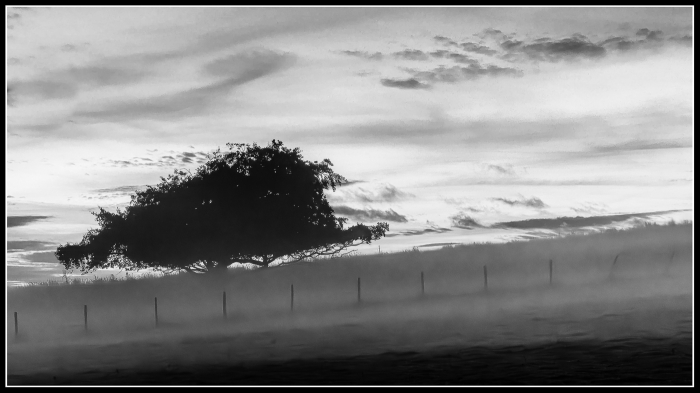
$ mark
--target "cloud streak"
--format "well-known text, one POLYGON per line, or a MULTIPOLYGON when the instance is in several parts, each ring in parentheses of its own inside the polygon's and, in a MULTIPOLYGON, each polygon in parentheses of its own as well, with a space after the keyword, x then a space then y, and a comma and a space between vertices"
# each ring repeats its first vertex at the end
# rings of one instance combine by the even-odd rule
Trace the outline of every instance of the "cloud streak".
POLYGON ((346 55, 365 59, 378 61, 383 59, 383 54, 380 52, 376 52, 372 53, 364 51, 356 51, 347 50, 339 52, 346 55))
POLYGON ((642 213, 611 215, 584 217, 562 217, 542 219, 532 219, 520 221, 503 222, 495 224, 491 227, 499 228, 497 227, 520 229, 557 229, 563 227, 576 228, 594 226, 602 226, 624 221, 635 218, 647 219, 651 216, 683 211, 686 210, 669 210, 665 211, 661 211, 642 213))
POLYGON ((52 216, 40 216, 29 215, 25 216, 7 216, 7 228, 14 227, 25 226, 37 221, 52 218, 52 216))
POLYGON ((483 227, 483 226, 471 217, 462 212, 457 214, 450 217, 451 222, 453 227, 470 230, 483 227))
POLYGON ((500 202, 512 206, 521 206, 539 209, 542 209, 548 207, 542 200, 536 197, 531 198, 527 199, 524 198, 520 200, 509 199, 505 198, 492 198, 492 200, 500 202))
POLYGON ((428 89, 431 87, 427 84, 423 83, 419 81, 414 78, 404 79, 387 79, 385 78, 380 81, 383 86, 404 89, 428 89))
POLYGON ((408 219, 404 216, 396 212, 392 209, 387 210, 363 209, 356 209, 343 205, 338 206, 333 206, 333 209, 336 214, 348 217, 361 222, 366 221, 383 220, 401 223, 408 222, 408 219))
POLYGON ((362 187, 358 187, 351 189, 343 190, 339 190, 337 194, 329 194, 329 199, 337 201, 351 201, 368 203, 373 202, 391 202, 414 197, 414 195, 404 191, 400 190, 396 187, 390 184, 381 184, 373 190, 362 187))
POLYGON ((138 119, 169 119, 199 115, 205 112, 208 108, 217 104, 235 88, 291 66, 295 61, 295 56, 288 53, 282 53, 265 50, 243 52, 219 59, 204 65, 204 73, 209 75, 223 78, 211 84, 171 94, 155 96, 144 99, 121 101, 102 104, 100 109, 82 109, 75 112, 74 116, 90 121, 106 121, 117 122, 138 119))
POLYGON ((49 249, 55 249, 58 244, 42 241, 31 240, 21 241, 14 241, 8 240, 6 244, 7 244, 7 252, 37 251, 41 251, 49 249))
POLYGON ((412 230, 404 231, 397 233, 387 234, 386 237, 403 236, 416 236, 420 235, 429 234, 442 233, 452 231, 452 229, 433 226, 433 227, 420 230, 412 230))

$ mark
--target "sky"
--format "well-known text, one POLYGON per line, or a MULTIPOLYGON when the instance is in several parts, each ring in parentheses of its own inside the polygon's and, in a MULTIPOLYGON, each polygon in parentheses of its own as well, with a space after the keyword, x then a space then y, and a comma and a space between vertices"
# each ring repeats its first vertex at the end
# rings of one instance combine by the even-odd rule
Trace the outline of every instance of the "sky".
POLYGON ((64 273, 53 254, 59 244, 79 242, 88 229, 98 227, 91 213, 101 206, 111 211, 127 205, 131 195, 178 169, 194 169, 206 161, 207 154, 231 142, 267 145, 273 138, 300 149, 308 161, 332 160, 334 171, 351 181, 327 196, 337 215, 370 225, 384 220, 391 227, 384 240, 357 249, 364 253, 425 249, 450 244, 520 240, 633 225, 643 221, 693 220, 693 7, 348 7, 6 7, 6 267, 8 284, 56 279, 64 273))

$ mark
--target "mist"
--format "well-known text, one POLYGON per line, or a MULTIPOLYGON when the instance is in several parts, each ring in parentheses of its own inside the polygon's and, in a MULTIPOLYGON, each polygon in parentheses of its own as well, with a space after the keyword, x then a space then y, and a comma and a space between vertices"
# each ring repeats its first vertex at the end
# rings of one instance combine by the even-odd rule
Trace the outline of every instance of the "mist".
MULTIPOLYGON (((412 251, 331 259, 263 269, 232 268, 222 276, 188 274, 76 285, 36 286, 9 288, 7 292, 8 381, 21 384, 138 384, 140 374, 175 369, 196 375, 201 368, 253 366, 294 360, 348 357, 472 348, 546 345, 573 342, 692 337, 692 228, 691 224, 668 226, 650 226, 629 230, 519 242, 446 247, 432 251, 412 251), (18 336, 14 330, 14 311, 18 316, 18 336), (86 331, 84 316, 85 305, 89 313, 86 331), (157 296, 158 318, 156 327, 155 302, 157 296), (224 291, 226 298, 226 315, 223 309, 224 291)), ((165 376, 156 383, 172 383, 165 376)))

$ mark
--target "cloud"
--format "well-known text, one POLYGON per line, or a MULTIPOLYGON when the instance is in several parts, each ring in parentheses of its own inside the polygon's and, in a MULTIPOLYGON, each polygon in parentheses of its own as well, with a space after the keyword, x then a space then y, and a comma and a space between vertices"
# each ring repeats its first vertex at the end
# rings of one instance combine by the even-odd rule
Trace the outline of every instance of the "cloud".
POLYGON ((581 213, 586 214, 602 215, 602 213, 606 213, 607 209, 607 205, 600 203, 580 203, 578 207, 570 207, 575 212, 581 214, 581 213))
POLYGON ((660 215, 675 212, 684 211, 686 210, 670 210, 666 211, 660 211, 644 213, 623 214, 585 217, 561 217, 545 219, 532 219, 520 221, 504 222, 495 224, 491 227, 500 227, 520 229, 557 229, 563 227, 578 228, 592 226, 602 226, 631 219, 647 219, 655 215, 660 215))
POLYGON ((458 43, 446 37, 437 35, 433 39, 437 42, 446 45, 456 46, 460 45, 458 43))
POLYGON ((7 87, 8 101, 11 101, 10 105, 15 107, 18 103, 22 103, 25 99, 34 100, 54 100, 71 98, 77 95, 78 90, 76 84, 53 80, 35 79, 37 80, 19 81, 8 81, 7 87))
POLYGON ((469 229, 469 230, 483 226, 474 219, 467 215, 462 212, 460 212, 453 216, 449 217, 452 223, 452 226, 463 229, 469 229))
POLYGON ((39 220, 43 220, 48 219, 53 217, 51 216, 36 216, 31 215, 27 216, 7 216, 7 228, 13 227, 24 226, 32 223, 39 220))
POLYGON ((296 61, 296 57, 289 53, 282 53, 270 50, 261 49, 242 52, 225 57, 217 59, 208 63, 203 67, 204 71, 210 75, 227 78, 245 79, 252 78, 258 78, 265 75, 270 74, 293 65, 296 61))
POLYGON ((614 144, 594 146, 590 149, 594 152, 599 152, 603 153, 642 150, 689 148, 692 148, 692 141, 689 137, 687 140, 661 141, 638 140, 638 139, 614 144))
POLYGON ((515 172, 512 166, 513 165, 503 166, 492 164, 485 164, 488 171, 489 170, 495 172, 502 175, 515 175, 515 172))
POLYGON ((531 198, 527 199, 524 198, 520 200, 515 200, 503 198, 492 198, 492 200, 504 203, 513 206, 522 206, 534 208, 541 209, 548 207, 542 200, 536 197, 531 198))
POLYGON ((549 40, 523 45, 514 45, 514 43, 500 46, 509 51, 515 51, 524 53, 530 60, 556 62, 563 60, 571 61, 584 58, 593 59, 598 59, 606 56, 606 49, 602 46, 592 43, 584 35, 576 34, 571 37, 558 40, 549 40))
POLYGON ((61 70, 46 73, 32 79, 22 80, 8 80, 8 94, 10 94, 14 105, 19 101, 20 105, 26 101, 60 100, 75 97, 81 89, 105 86, 124 85, 139 82, 149 73, 142 68, 138 69, 129 67, 103 64, 98 63, 92 65, 77 67, 72 67, 61 70))
POLYGON ((333 209, 336 214, 343 215, 358 221, 366 221, 383 220, 403 223, 408 222, 407 218, 391 209, 385 211, 372 209, 356 209, 346 206, 341 205, 339 206, 334 206, 333 209))
POLYGON ((571 61, 586 59, 596 60, 604 57, 611 52, 624 52, 643 48, 652 49, 660 48, 667 43, 680 44, 688 46, 692 46, 692 38, 688 36, 674 36, 664 40, 663 31, 644 28, 638 30, 634 37, 618 36, 611 36, 603 39, 598 42, 593 42, 583 34, 577 33, 565 38, 557 39, 542 37, 525 41, 510 37, 499 40, 499 46, 505 53, 499 57, 509 61, 520 61, 529 60, 550 62, 571 61))
POLYGON ((421 248, 426 247, 441 247, 459 245, 464 243, 428 243, 430 244, 425 244, 417 246, 417 247, 421 248))
POLYGON ((413 78, 403 80, 397 79, 381 79, 381 84, 388 87, 392 87, 404 89, 429 89, 430 86, 419 81, 413 78))
POLYGON ((643 36, 647 39, 650 40, 661 40, 664 33, 660 30, 656 30, 652 31, 646 28, 642 28, 636 32, 637 37, 638 36, 643 36))
POLYGON ((364 183, 364 181, 362 180, 350 180, 346 182, 339 185, 339 187, 343 187, 352 185, 360 183, 364 183))
POLYGON ((422 60, 420 61, 429 60, 429 55, 419 50, 406 49, 400 52, 393 53, 393 57, 401 58, 409 60, 422 60))
POLYGON ((445 50, 437 50, 429 53, 430 55, 437 58, 443 58, 452 60, 458 63, 467 64, 478 64, 478 61, 467 56, 463 54, 453 52, 445 50))
POLYGON ((692 47, 692 36, 688 35, 683 35, 685 36, 675 36, 668 38, 669 42, 680 44, 688 47, 692 47))
POLYGON ((453 230, 449 228, 445 228, 434 226, 420 230, 412 230, 404 231, 397 233, 387 234, 386 237, 403 236, 414 236, 433 233, 442 233, 451 231, 453 230))
POLYGON ((33 263, 56 263, 58 267, 59 262, 55 255, 54 251, 42 251, 24 255, 22 255, 21 258, 26 261, 33 263))
POLYGON ((57 246, 57 244, 43 241, 30 240, 16 241, 12 241, 8 240, 6 244, 7 246, 7 252, 37 251, 41 251, 49 249, 55 249, 57 246))
POLYGON ((509 37, 501 31, 493 28, 487 28, 483 30, 481 32, 473 35, 480 38, 485 39, 503 40, 503 39, 509 37))
MULTIPOLYGON (((208 160, 206 152, 199 151, 197 152, 184 152, 170 151, 168 155, 162 155, 153 159, 146 157, 134 157, 128 160, 106 160, 104 164, 114 167, 170 167, 179 166, 183 163, 193 163, 204 164, 208 160)), ((127 187, 140 187, 138 186, 124 186, 127 187)))
POLYGON ((362 58, 372 60, 382 60, 383 56, 381 52, 376 52, 372 53, 364 51, 351 51, 348 50, 340 52, 346 55, 362 58))
POLYGON ((501 67, 493 65, 489 65, 485 67, 478 64, 470 64, 464 67, 460 66, 454 66, 449 68, 441 66, 431 71, 415 71, 413 80, 421 80, 429 82, 456 83, 467 80, 474 80, 485 76, 494 77, 506 76, 515 77, 519 77, 523 76, 523 72, 514 68, 505 67, 501 67))
POLYGON ((485 46, 469 42, 465 42, 458 45, 463 49, 468 52, 472 52, 492 56, 499 52, 497 51, 485 46))
POLYGON ((233 55, 213 61, 204 66, 204 72, 210 75, 226 78, 204 86, 170 94, 155 96, 143 99, 103 103, 99 109, 85 109, 74 112, 75 116, 94 121, 110 121, 115 122, 139 119, 169 119, 199 115, 205 112, 208 108, 221 102, 234 88, 276 72, 290 66, 294 63, 295 56, 288 53, 281 53, 265 50, 254 50, 233 55))
POLYGON ((91 191, 91 195, 84 195, 84 199, 108 199, 128 197, 135 194, 137 190, 138 191, 143 190, 149 186, 121 186, 112 188, 96 189, 91 191))
POLYGON ((390 184, 383 184, 376 187, 374 190, 360 187, 344 190, 339 190, 337 194, 329 194, 329 199, 339 201, 353 201, 369 203, 370 202, 390 202, 413 197, 414 195, 401 190, 390 184))
POLYGON ((99 189, 93 190, 93 192, 102 193, 131 193, 137 191, 146 187, 147 186, 120 186, 118 187, 99 189))

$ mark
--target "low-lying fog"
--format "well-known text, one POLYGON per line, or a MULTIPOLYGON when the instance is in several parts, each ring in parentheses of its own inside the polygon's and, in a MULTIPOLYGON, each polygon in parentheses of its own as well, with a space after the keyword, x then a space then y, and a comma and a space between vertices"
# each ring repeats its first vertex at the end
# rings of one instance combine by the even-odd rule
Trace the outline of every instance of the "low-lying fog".
POLYGON ((527 345, 569 340, 690 335, 692 323, 692 225, 642 227, 629 231, 497 245, 476 245, 421 252, 410 252, 337 259, 258 270, 231 269, 226 276, 212 277, 187 275, 87 285, 42 286, 7 289, 8 374, 65 373, 94 369, 158 368, 193 363, 239 363, 298 358, 340 356, 463 346, 527 345), (227 319, 222 314, 222 292, 226 291, 227 319), (155 324, 154 300, 158 298, 158 328, 155 324), (88 309, 88 331, 84 325, 84 304, 88 309), (14 311, 18 316, 18 337, 14 330, 14 311), (361 300, 358 304, 358 276, 361 280, 361 300), (291 311, 291 284, 294 288, 294 307, 291 311), (484 265, 487 269, 487 289, 484 282, 484 265), (421 287, 421 271, 424 275, 424 296, 421 287), (553 266, 550 286, 549 260, 553 266))

